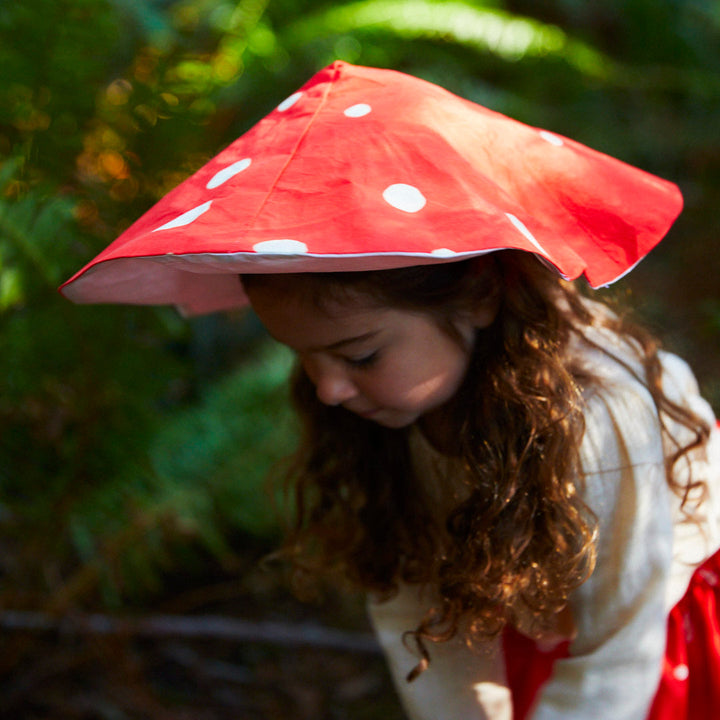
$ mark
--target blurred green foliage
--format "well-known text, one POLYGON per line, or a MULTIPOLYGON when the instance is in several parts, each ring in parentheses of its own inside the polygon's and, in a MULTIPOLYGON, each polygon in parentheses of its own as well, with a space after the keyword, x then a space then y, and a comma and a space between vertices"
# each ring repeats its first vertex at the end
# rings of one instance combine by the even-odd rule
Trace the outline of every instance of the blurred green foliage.
POLYGON ((370 0, 305 3, 291 0, 25 0, 0 4, 0 583, 0 603, 7 607, 63 609, 119 603, 160 591, 163 573, 192 562, 198 545, 228 564, 242 548, 237 536, 271 537, 277 527, 260 479, 292 443, 283 389, 289 358, 259 340, 252 319, 242 316, 185 321, 169 308, 75 307, 55 294, 55 287, 99 251, 155 201, 249 127, 324 65, 336 59, 396 68, 438 83, 454 92, 535 125, 550 128, 680 183, 687 210, 664 243, 621 288, 694 364, 710 397, 719 402, 720 272, 716 220, 720 199, 720 10, 714 0, 547 0, 481 1, 370 0))

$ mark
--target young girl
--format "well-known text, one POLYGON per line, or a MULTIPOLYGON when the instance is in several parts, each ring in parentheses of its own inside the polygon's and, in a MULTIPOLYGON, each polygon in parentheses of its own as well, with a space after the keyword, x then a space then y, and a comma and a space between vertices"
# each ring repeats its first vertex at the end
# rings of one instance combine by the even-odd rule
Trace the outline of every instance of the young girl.
POLYGON ((424 720, 609 718, 627 720, 713 717, 720 702, 720 525, 717 508, 720 436, 687 365, 568 281, 584 273, 593 285, 605 284, 628 271, 664 234, 681 207, 675 186, 556 135, 522 125, 401 73, 336 63, 322 71, 249 132, 164 199, 62 289, 67 296, 82 302, 173 302, 194 313, 250 302, 270 333, 298 354, 292 394, 304 431, 290 471, 297 507, 295 528, 286 547, 301 580, 329 572, 367 592, 372 619, 409 717, 424 720))

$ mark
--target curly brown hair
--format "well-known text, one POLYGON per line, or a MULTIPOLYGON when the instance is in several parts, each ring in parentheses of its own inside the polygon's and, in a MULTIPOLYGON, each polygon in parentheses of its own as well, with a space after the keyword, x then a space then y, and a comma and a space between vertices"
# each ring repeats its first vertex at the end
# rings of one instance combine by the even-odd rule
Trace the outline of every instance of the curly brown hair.
MULTIPOLYGON (((673 479, 672 466, 685 452, 704 443, 710 431, 696 416, 669 401, 662 392, 656 341, 610 312, 598 319, 577 289, 527 252, 501 251, 481 259, 369 272, 300 274, 282 277, 283 286, 322 308, 329 302, 341 302, 360 297, 380 306, 427 313, 452 337, 453 319, 496 296, 500 302, 496 320, 487 328, 478 330, 467 373, 448 421, 457 440, 449 487, 461 488, 459 500, 441 514, 436 499, 416 474, 409 446, 409 429, 389 429, 317 400, 313 385, 299 366, 292 380, 293 401, 301 421, 302 437, 287 474, 294 496, 295 516, 284 551, 294 562, 296 584, 332 572, 358 587, 390 598, 401 582, 434 586, 439 601, 411 633, 423 658, 410 677, 421 672, 430 660, 424 641, 444 641, 456 635, 461 627, 471 640, 494 638, 508 623, 538 632, 550 628, 572 592, 592 573, 595 561, 596 518, 581 499, 579 449, 584 431, 582 390, 597 381, 567 351, 573 335, 584 337, 584 330, 597 323, 632 339, 645 369, 645 381, 661 415, 666 414, 695 431, 693 445, 679 448, 667 462, 668 483, 685 499, 690 489, 673 479)), ((271 276, 243 276, 247 290, 275 280, 271 276)))

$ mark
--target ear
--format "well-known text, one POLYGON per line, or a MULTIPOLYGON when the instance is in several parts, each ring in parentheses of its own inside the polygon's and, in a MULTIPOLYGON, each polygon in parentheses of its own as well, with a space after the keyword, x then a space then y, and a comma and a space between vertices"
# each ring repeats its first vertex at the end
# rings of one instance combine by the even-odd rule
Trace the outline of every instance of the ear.
POLYGON ((496 290, 490 295, 483 299, 475 309, 471 313, 471 321, 476 329, 484 329, 490 326, 496 320, 500 305, 500 293, 496 290))
POLYGON ((479 301, 474 309, 464 312, 453 321, 456 331, 469 343, 475 335, 475 331, 487 328, 493 323, 498 314, 500 303, 500 292, 495 292, 479 301))
POLYGON ((494 253, 475 258, 472 263, 472 274, 474 278, 474 290, 475 302, 474 307, 469 313, 467 318, 472 324, 475 329, 483 329, 488 327, 494 322, 499 310, 501 299, 501 281, 496 260, 494 253))

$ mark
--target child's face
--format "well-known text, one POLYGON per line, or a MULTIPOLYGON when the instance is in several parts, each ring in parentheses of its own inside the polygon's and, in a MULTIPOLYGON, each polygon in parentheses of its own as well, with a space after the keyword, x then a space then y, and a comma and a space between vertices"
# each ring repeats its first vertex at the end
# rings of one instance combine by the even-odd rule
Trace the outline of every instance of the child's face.
POLYGON ((296 296, 279 293, 276 284, 253 288, 249 293, 253 308, 272 336, 295 351, 306 373, 315 386, 319 400, 328 405, 340 405, 355 414, 389 428, 402 428, 423 417, 427 420, 455 395, 467 371, 476 322, 465 320, 454 322, 458 337, 453 339, 431 316, 398 309, 378 308, 358 295, 352 300, 332 303, 327 309, 320 310, 310 302, 296 296))

